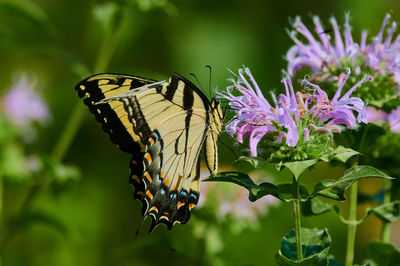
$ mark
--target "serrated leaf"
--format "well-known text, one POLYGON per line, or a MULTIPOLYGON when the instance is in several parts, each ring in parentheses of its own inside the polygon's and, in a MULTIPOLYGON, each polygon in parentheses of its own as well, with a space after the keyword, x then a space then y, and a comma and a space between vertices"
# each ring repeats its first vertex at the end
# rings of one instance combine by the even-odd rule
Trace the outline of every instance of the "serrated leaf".
POLYGON ((387 266, 400 265, 400 251, 396 249, 393 245, 386 243, 374 242, 370 242, 367 246, 365 250, 367 260, 365 264, 363 265, 380 266, 387 266))
MULTIPOLYGON (((210 176, 202 181, 221 182, 227 182, 236 184, 241 186, 245 188, 249 191, 249 200, 253 202, 266 195, 271 195, 283 201, 287 202, 291 201, 296 198, 293 194, 294 189, 292 184, 284 184, 274 185, 270 183, 266 182, 262 183, 258 185, 254 183, 252 179, 246 174, 232 171, 226 172, 221 172, 214 176, 210 176)), ((301 198, 306 199, 310 196, 305 186, 300 186, 300 192, 301 198)))
POLYGON ((315 160, 304 160, 306 161, 302 161, 288 162, 283 164, 283 166, 284 166, 290 170, 293 174, 295 177, 297 181, 299 177, 305 170, 314 165, 319 161, 315 160))
POLYGON ((392 178, 375 168, 370 166, 356 166, 347 170, 342 177, 337 180, 329 179, 324 180, 319 183, 315 186, 314 191, 311 197, 314 197, 318 195, 336 200, 343 201, 347 200, 344 193, 353 183, 363 178, 379 178, 392 179, 392 178))
POLYGON ((278 265, 311 265, 326 266, 328 262, 328 254, 331 242, 330 235, 326 229, 320 230, 315 228, 311 229, 305 228, 301 228, 302 240, 302 244, 303 260, 297 262, 297 250, 296 246, 295 233, 294 229, 288 232, 288 234, 282 239, 281 244, 281 248, 277 254, 275 255, 275 259, 278 265))

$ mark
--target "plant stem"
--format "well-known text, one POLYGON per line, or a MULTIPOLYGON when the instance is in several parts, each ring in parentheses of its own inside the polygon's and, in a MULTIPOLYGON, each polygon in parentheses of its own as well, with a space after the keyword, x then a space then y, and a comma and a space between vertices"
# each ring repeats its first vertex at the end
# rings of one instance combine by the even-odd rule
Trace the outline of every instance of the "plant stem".
POLYGON ((299 183, 293 175, 293 183, 295 191, 295 195, 296 199, 294 200, 293 201, 293 210, 295 222, 295 236, 296 240, 297 256, 297 260, 300 261, 303 259, 302 252, 301 231, 301 225, 300 204, 300 198, 299 187, 299 183))
POLYGON ((354 249, 356 233, 357 221, 357 206, 358 186, 358 182, 354 182, 351 187, 350 203, 349 210, 349 215, 348 220, 349 222, 348 227, 347 240, 346 261, 345 265, 347 266, 351 266, 353 265, 354 257, 354 249))
MULTIPOLYGON (((381 241, 384 243, 390 243, 391 225, 391 223, 389 222, 383 222, 381 234, 381 241)), ((390 203, 391 199, 390 182, 392 181, 387 181, 387 182, 384 186, 384 204, 389 203, 390 203)))

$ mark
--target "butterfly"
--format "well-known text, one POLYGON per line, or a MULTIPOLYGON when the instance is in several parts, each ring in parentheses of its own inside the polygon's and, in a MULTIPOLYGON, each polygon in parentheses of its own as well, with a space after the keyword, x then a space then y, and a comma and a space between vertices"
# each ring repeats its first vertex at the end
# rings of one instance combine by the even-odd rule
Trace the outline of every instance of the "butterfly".
POLYGON ((123 151, 133 155, 129 165, 130 171, 129 182, 134 186, 134 198, 142 201, 142 213, 144 217, 150 216, 152 221, 150 231, 158 224, 163 223, 170 229, 177 223, 185 224, 190 218, 191 210, 198 202, 200 194, 200 153, 203 146, 205 150, 205 161, 211 175, 216 175, 218 167, 217 139, 222 129, 223 114, 219 100, 215 96, 210 102, 205 94, 191 82, 178 74, 173 74, 169 80, 159 81, 134 76, 118 74, 98 74, 87 78, 75 86, 78 94, 113 142, 123 151))

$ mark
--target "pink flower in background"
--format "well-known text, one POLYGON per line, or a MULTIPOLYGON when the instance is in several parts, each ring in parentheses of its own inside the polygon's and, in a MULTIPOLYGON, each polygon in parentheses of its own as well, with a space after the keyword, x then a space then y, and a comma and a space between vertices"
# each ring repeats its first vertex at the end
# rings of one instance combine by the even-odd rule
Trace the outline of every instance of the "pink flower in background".
POLYGON ((400 107, 398 107, 398 108, 391 111, 391 113, 386 116, 388 123, 392 132, 396 133, 400 133, 400 107))
POLYGON ((378 124, 382 124, 385 122, 387 114, 383 111, 371 106, 367 106, 366 111, 367 111, 367 115, 366 119, 370 122, 378 124))
POLYGON ((18 80, 18 81, 14 83, 9 91, 5 94, 3 99, 4 113, 12 123, 16 126, 20 128, 29 128, 33 122, 38 122, 43 124, 49 120, 50 116, 48 108, 41 96, 41 95, 34 91, 35 82, 29 81, 25 75, 21 75, 18 80))

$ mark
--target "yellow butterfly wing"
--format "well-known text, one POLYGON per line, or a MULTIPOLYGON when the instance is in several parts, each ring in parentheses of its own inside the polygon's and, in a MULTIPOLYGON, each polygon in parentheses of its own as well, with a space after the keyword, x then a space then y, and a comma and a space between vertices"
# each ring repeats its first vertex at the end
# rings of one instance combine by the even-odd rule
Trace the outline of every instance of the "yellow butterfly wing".
MULTIPOLYGON (((186 223, 190 217, 190 210, 197 204, 199 197, 200 150, 205 140, 212 146, 211 150, 216 151, 216 137, 221 128, 221 118, 217 115, 220 108, 210 103, 205 95, 193 84, 175 73, 168 81, 157 82, 132 76, 105 74, 91 77, 77 85, 78 94, 82 97, 86 96, 85 103, 110 136, 111 140, 123 150, 132 154, 130 182, 135 188, 134 196, 143 202, 143 215, 149 215, 152 219, 151 231, 158 223, 165 223, 170 230, 175 223, 186 223)), ((217 157, 213 154, 211 159, 208 151, 206 157, 211 172, 216 172, 217 162, 217 157)))

